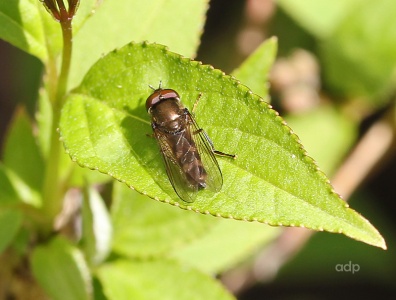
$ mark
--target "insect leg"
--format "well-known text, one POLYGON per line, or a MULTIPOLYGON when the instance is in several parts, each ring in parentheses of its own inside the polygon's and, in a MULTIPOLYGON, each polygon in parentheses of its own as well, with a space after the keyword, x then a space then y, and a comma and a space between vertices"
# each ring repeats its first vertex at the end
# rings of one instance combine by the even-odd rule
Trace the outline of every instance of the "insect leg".
POLYGON ((237 158, 237 155, 235 154, 229 154, 213 149, 213 153, 219 156, 232 158, 235 159, 237 158))
POLYGON ((237 158, 237 155, 233 154, 229 154, 219 151, 214 148, 214 145, 212 141, 204 130, 202 128, 194 132, 194 134, 202 133, 205 137, 209 143, 212 149, 212 152, 217 155, 219 156, 232 158, 235 159, 237 158))
POLYGON ((195 110, 202 95, 202 93, 200 92, 193 106, 192 110, 193 114, 195 110))

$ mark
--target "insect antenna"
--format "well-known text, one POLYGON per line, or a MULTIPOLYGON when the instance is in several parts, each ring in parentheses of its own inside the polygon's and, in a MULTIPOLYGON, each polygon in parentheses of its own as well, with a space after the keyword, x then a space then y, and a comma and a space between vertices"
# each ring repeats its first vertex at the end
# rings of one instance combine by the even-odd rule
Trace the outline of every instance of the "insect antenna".
MULTIPOLYGON (((162 80, 160 80, 158 90, 161 90, 162 88, 162 80)), ((148 86, 153 90, 156 91, 157 89, 153 87, 153 86, 149 84, 148 86)))

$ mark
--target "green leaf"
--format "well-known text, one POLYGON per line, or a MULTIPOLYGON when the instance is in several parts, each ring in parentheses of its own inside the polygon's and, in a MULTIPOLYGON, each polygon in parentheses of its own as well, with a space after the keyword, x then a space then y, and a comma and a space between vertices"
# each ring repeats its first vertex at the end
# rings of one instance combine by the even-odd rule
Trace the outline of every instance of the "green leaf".
POLYGON ((110 252, 112 235, 112 227, 110 217, 106 207, 99 193, 94 188, 87 188, 84 194, 84 200, 82 212, 82 242, 85 255, 87 259, 92 265, 96 265, 103 261, 110 252))
POLYGON ((57 300, 84 299, 91 299, 91 280, 88 268, 82 253, 67 240, 60 237, 56 237, 47 245, 43 245, 39 246, 34 249, 31 262, 33 273, 35 277, 51 299, 57 300))
POLYGON ((248 256, 266 242, 272 239, 279 230, 273 227, 267 227, 257 223, 242 223, 226 220, 209 218, 195 213, 186 213, 173 207, 165 207, 157 202, 151 201, 146 197, 128 189, 125 185, 115 182, 114 187, 112 214, 114 230, 113 252, 131 257, 146 258, 156 256, 172 256, 182 262, 210 274, 215 274, 230 268, 248 256))
POLYGON ((269 86, 267 81, 268 81, 269 72, 271 68, 276 56, 277 46, 277 40, 274 36, 273 38, 267 40, 260 45, 255 51, 255 52, 248 57, 239 68, 233 71, 232 75, 249 87, 253 92, 262 97, 267 97, 264 99, 268 102, 269 99, 268 94, 268 90, 269 86))
POLYGON ((326 174, 332 174, 338 165, 353 145, 357 137, 357 129, 355 124, 348 118, 329 106, 324 106, 304 114, 287 116, 286 118, 288 123, 295 131, 299 133, 299 137, 307 150, 318 163, 326 174))
POLYGON ((16 204, 20 201, 19 198, 18 194, 15 189, 12 180, 9 176, 9 172, 7 172, 7 168, 0 162, 0 206, 5 206, 9 205, 16 204))
POLYGON ((213 219, 194 213, 186 213, 174 207, 165 207, 159 203, 152 201, 147 197, 143 196, 119 183, 115 183, 114 188, 112 212, 112 217, 114 228, 113 251, 131 257, 136 257, 145 258, 155 256, 163 256, 169 254, 170 251, 176 251, 193 240, 205 234, 211 227, 216 225, 213 219))
POLYGON ((99 61, 89 72, 78 89, 69 96, 62 112, 60 128, 65 147, 73 160, 84 166, 109 174, 120 181, 153 198, 194 211, 234 219, 257 221, 273 225, 297 226, 340 233, 376 246, 386 247, 383 239, 376 229, 360 215, 348 207, 333 190, 328 180, 303 149, 298 139, 271 108, 250 90, 222 72, 167 51, 162 45, 131 44, 111 53, 99 61), (167 178, 155 140, 146 136, 151 131, 149 117, 145 109, 145 100, 151 92, 147 85, 158 83, 162 79, 163 86, 177 90, 186 106, 191 108, 199 93, 203 94, 196 111, 197 122, 209 133, 217 149, 229 153, 238 153, 238 160, 220 158, 219 163, 223 173, 224 181, 223 189, 213 196, 205 190, 201 191, 193 204, 185 203, 176 196, 167 178))
MULTIPOLYGON (((40 1, 36 0, 21 0, 17 1, 0 1, 0 38, 8 42, 24 51, 33 55, 40 59, 44 64, 50 55, 55 56, 60 50, 62 45, 61 36, 61 29, 59 23, 55 21, 45 9, 40 1)), ((73 20, 74 28, 79 29, 88 17, 92 14, 92 10, 96 5, 97 0, 85 0, 81 2, 76 18, 73 20)))
POLYGON ((19 109, 16 113, 14 119, 11 124, 7 137, 4 150, 4 164, 8 169, 8 175, 15 189, 18 193, 20 198, 26 203, 36 206, 41 205, 41 198, 40 194, 43 182, 44 170, 44 163, 39 149, 32 131, 33 131, 29 118, 23 109, 19 109))
POLYGON ((302 26, 309 32, 322 39, 328 37, 337 27, 340 22, 351 12, 353 12, 354 7, 360 2, 365 0, 351 0, 347 1, 341 0, 326 1, 306 0, 301 0, 297 1, 291 0, 278 0, 276 3, 290 15, 302 26))
POLYGON ((328 85, 344 96, 352 98, 361 98, 373 105, 381 106, 391 99, 394 91, 395 75, 396 51, 394 41, 396 37, 395 22, 392 12, 396 9, 396 5, 393 1, 382 0, 374 2, 362 0, 341 1, 343 0, 327 1, 303 0, 299 1, 287 0, 279 0, 279 5, 309 32, 322 40, 320 50, 323 63, 324 76, 328 85))
POLYGON ((230 269, 239 263, 245 260, 262 247, 270 242, 281 232, 279 228, 267 226, 262 226, 264 224, 243 222, 243 223, 225 219, 220 219, 205 235, 190 244, 173 251, 173 257, 183 263, 194 267, 208 274, 218 274, 230 269))
POLYGON ((15 237, 22 223, 22 215, 19 211, 13 210, 0 210, 0 254, 2 253, 15 237))
POLYGON ((74 34, 79 33, 80 29, 84 27, 86 22, 89 18, 93 17, 96 11, 100 5, 102 1, 100 0, 80 0, 78 8, 76 14, 73 19, 73 30, 74 34))
POLYGON ((392 98, 394 92, 396 63, 396 20, 393 13, 396 9, 396 2, 383 0, 373 2, 364 1, 348 14, 326 42, 322 44, 321 50, 324 63, 324 74, 331 86, 349 97, 362 97, 372 105, 383 105, 392 98))
POLYGON ((69 184, 72 186, 79 187, 83 187, 90 184, 103 184, 109 182, 111 179, 111 177, 93 170, 86 169, 76 166, 77 165, 70 166, 70 159, 66 154, 65 159, 66 160, 67 159, 69 169, 65 170, 66 175, 69 175, 69 184), (75 167, 71 169, 71 174, 66 172, 70 171, 70 167, 75 167))
POLYGON ((94 63, 103 55, 132 41, 142 41, 147 40, 168 45, 172 50, 190 57, 195 56, 205 20, 205 16, 208 5, 208 0, 196 0, 184 1, 174 0, 160 1, 156 0, 142 1, 120 0, 116 1, 104 1, 98 8, 94 16, 89 19, 74 39, 75 46, 73 56, 70 80, 70 86, 75 86, 80 83, 83 76, 94 63))
POLYGON ((48 156, 50 145, 52 125, 53 112, 52 111, 52 106, 48 96, 48 91, 42 87, 39 92, 38 104, 38 108, 35 115, 37 122, 38 132, 37 137, 38 143, 41 153, 44 158, 47 158, 48 156))
POLYGON ((219 300, 234 299, 234 297, 227 292, 216 280, 189 267, 180 265, 176 262, 163 260, 159 261, 156 260, 148 261, 119 260, 112 263, 107 264, 99 268, 98 273, 99 278, 103 286, 105 294, 109 300, 115 300, 132 299, 136 300, 157 299, 167 300, 182 299, 212 299, 219 300))
POLYGON ((37 57, 43 61, 47 60, 47 50, 45 46, 45 39, 43 29, 41 25, 41 18, 38 6, 42 4, 38 1, 32 0, 22 0, 18 1, 0 1, 0 38, 25 51, 37 57))
MULTIPOLYGON (((15 237, 12 242, 11 246, 13 251, 18 255, 21 256, 25 256, 30 255, 31 251, 31 229, 27 226, 23 226, 23 223, 19 228, 15 237)), ((23 215, 22 215, 21 218, 23 222, 23 215)))
MULTIPOLYGON (((76 187, 83 187, 89 184, 94 184, 105 183, 111 179, 109 176, 90 170, 78 167, 71 164, 69 156, 65 153, 61 153, 60 174, 63 181, 68 182, 69 186, 76 187)), ((36 117, 38 129, 38 134, 37 138, 40 151, 43 157, 47 160, 49 149, 49 143, 51 138, 52 122, 52 107, 48 97, 47 90, 41 89, 39 94, 38 109, 36 113, 36 117)))
MULTIPOLYGON (((327 284, 334 284, 336 285, 340 283, 340 276, 343 276, 343 285, 346 281, 351 282, 357 279, 361 282, 375 282, 383 287, 395 285, 393 279, 396 275, 395 262, 396 251, 382 251, 378 248, 370 247, 361 243, 356 243, 351 240, 340 238, 340 236, 327 234, 321 234, 315 235, 308 241, 297 255, 283 267, 276 279, 285 282, 291 282, 302 279, 306 282, 313 282, 319 278, 326 280, 327 284), (360 265, 360 270, 352 276, 352 272, 335 272, 335 267, 350 263, 360 265)), ((367 211, 372 219, 378 220, 378 226, 381 227, 384 236, 394 236, 394 227, 390 218, 384 215, 383 210, 378 202, 378 198, 362 189, 355 193, 350 200, 358 205, 361 210, 367 211)), ((396 239, 389 239, 388 244, 389 249, 395 249, 396 245, 396 239)))

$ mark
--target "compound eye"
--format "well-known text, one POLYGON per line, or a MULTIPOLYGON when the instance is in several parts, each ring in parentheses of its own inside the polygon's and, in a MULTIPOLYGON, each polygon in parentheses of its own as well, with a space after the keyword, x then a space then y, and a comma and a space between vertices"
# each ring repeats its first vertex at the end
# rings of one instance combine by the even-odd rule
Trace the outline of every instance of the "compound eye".
POLYGON ((161 91, 157 90, 156 90, 147 98, 146 103, 146 107, 147 111, 153 106, 158 103, 161 99, 160 97, 161 91))
POLYGON ((158 103, 163 100, 170 99, 180 100, 180 98, 177 92, 171 89, 157 89, 147 98, 146 103, 146 109, 148 110, 152 107, 158 103))
POLYGON ((176 98, 174 99, 178 100, 180 99, 179 95, 175 90, 169 89, 165 89, 161 91, 161 99, 167 99, 176 98))

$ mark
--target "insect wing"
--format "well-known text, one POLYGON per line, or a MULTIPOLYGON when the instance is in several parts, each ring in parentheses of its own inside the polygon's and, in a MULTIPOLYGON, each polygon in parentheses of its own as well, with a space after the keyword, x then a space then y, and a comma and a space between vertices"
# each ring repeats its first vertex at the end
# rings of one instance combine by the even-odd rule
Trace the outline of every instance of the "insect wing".
MULTIPOLYGON (((190 113, 187 113, 188 124, 183 137, 194 142, 198 152, 207 176, 205 181, 206 185, 206 189, 217 192, 221 190, 223 182, 221 171, 213 151, 213 146, 209 138, 203 130, 199 128, 196 122, 190 113)), ((176 162, 176 160, 167 139, 166 135, 157 129, 154 129, 154 134, 160 147, 168 177, 175 191, 180 198, 186 202, 194 202, 198 191, 199 191, 198 187, 190 184, 185 174, 176 162)))
POLYGON ((199 128, 195 120, 192 115, 188 113, 189 122, 189 126, 188 130, 191 134, 191 136, 196 146, 201 159, 202 163, 207 174, 206 184, 206 188, 214 192, 217 192, 221 190, 223 182, 221 170, 215 157, 213 144, 204 130, 199 128))
POLYGON ((183 201, 188 202, 194 202, 198 189, 192 186, 191 185, 177 163, 170 146, 166 137, 162 132, 157 129, 154 129, 154 134, 157 140, 160 147, 163 160, 165 164, 165 168, 169 179, 174 189, 177 194, 183 201))

